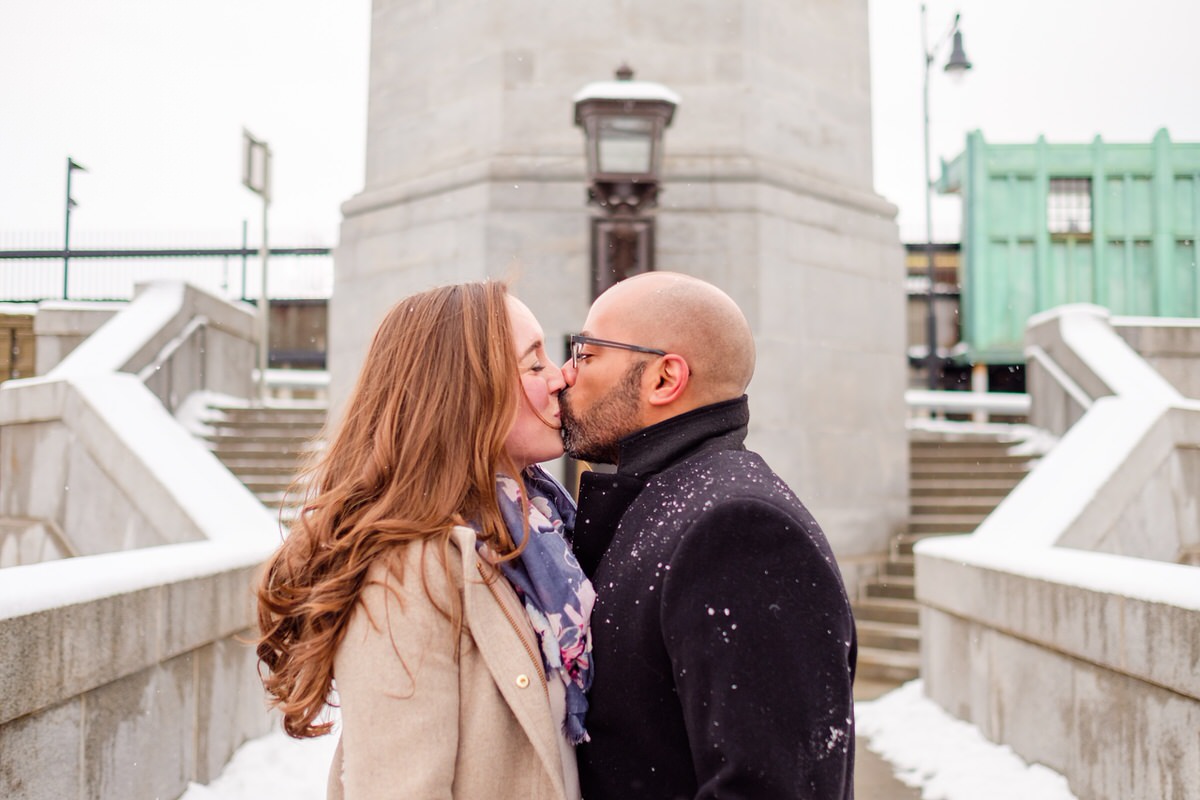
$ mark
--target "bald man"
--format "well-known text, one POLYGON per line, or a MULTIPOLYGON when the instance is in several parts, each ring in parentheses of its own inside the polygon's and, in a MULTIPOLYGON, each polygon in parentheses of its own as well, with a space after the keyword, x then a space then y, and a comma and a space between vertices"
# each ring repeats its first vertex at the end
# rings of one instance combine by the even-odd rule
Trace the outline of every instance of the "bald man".
POLYGON ((584 800, 727 798, 836 800, 853 797, 855 628, 841 577, 823 532, 795 495, 744 442, 750 417, 745 392, 754 371, 755 353, 751 328, 734 302, 716 287, 689 276, 653 271, 619 283, 595 300, 563 373, 567 384, 560 397, 564 444, 576 458, 617 465, 615 473, 584 473, 572 547, 599 594, 592 621, 595 668, 587 726, 592 740, 577 749, 584 800))

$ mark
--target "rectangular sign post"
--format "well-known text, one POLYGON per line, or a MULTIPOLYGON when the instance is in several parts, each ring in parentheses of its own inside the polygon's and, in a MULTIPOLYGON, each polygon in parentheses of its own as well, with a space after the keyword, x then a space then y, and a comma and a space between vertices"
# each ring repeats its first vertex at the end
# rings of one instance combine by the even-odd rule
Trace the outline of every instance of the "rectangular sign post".
POLYGON ((262 198, 262 215, 260 253, 261 273, 258 312, 259 336, 258 367, 258 394, 260 402, 265 402, 267 397, 266 376, 269 358, 269 321, 268 266, 269 251, 268 240, 268 214, 270 202, 271 150, 267 143, 254 137, 249 131, 243 129, 244 156, 243 161, 243 184, 262 198))

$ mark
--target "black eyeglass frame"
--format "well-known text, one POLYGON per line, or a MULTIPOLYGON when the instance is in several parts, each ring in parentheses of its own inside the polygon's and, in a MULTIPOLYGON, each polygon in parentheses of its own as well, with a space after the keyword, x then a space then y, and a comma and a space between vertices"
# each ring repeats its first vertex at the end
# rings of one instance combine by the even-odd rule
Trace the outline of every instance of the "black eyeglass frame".
POLYGON ((585 345, 618 349, 659 356, 665 356, 669 354, 664 350, 586 336, 581 334, 571 334, 569 340, 572 369, 578 369, 579 348, 585 345))

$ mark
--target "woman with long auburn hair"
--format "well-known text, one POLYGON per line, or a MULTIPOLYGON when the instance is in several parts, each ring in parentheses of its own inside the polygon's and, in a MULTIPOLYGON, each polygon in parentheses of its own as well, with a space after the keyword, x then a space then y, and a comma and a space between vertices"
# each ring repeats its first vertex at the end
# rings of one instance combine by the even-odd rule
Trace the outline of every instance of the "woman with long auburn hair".
POLYGON ((262 677, 291 737, 315 737, 332 730, 323 713, 328 704, 341 707, 341 737, 329 778, 329 798, 580 798, 573 745, 587 740, 584 719, 591 672, 589 619, 595 596, 563 536, 574 524, 574 505, 562 487, 536 464, 561 455, 558 396, 564 385, 561 370, 547 357, 541 329, 530 310, 496 281, 442 287, 406 298, 391 309, 377 331, 335 436, 309 470, 309 490, 289 535, 267 563, 258 591, 262 677))

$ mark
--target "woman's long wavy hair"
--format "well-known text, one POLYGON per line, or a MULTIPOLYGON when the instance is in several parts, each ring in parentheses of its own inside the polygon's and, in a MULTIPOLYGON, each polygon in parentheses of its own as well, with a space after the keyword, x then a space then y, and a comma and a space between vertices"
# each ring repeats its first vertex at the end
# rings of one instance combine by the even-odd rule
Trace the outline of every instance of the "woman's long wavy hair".
MULTIPOLYGON (((332 723, 317 723, 332 688, 334 658, 364 587, 369 568, 381 557, 397 567, 402 547, 415 542, 437 543, 446 566, 452 526, 468 523, 478 526, 480 538, 502 558, 516 552, 501 515, 495 489, 497 472, 518 474, 504 450, 518 401, 519 377, 503 283, 491 281, 442 287, 407 298, 391 309, 376 333, 340 425, 327 448, 305 472, 308 482, 304 505, 282 545, 268 562, 257 590, 260 635, 256 652, 267 671, 262 680, 282 713, 286 732, 296 738, 323 735, 332 723)), ((448 612, 457 627, 461 625, 461 605, 457 603, 448 612)))

